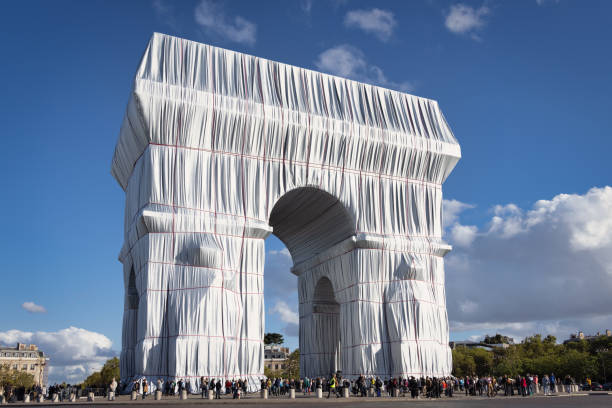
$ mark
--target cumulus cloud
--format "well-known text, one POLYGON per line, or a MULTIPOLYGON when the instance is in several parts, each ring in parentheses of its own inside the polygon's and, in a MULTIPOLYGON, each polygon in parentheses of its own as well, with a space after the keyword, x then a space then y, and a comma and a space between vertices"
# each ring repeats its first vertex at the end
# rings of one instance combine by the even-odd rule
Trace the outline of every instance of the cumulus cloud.
POLYGON ((298 305, 297 286, 297 278, 290 270, 293 264, 287 247, 280 250, 267 250, 264 275, 265 297, 266 304, 275 306, 268 309, 269 316, 268 323, 274 323, 278 322, 286 324, 281 331, 285 336, 298 336, 299 332, 298 327, 299 318, 297 314, 289 305, 298 305))
POLYGON ((94 371, 99 370, 106 361, 117 354, 112 348, 112 341, 102 334, 75 327, 71 327, 53 332, 47 332, 43 331, 31 332, 16 330, 10 330, 0 333, 0 344, 13 345, 19 342, 37 345, 50 359, 49 383, 65 381, 72 383, 81 381, 94 371))
POLYGON ((397 24, 394 15, 391 11, 374 8, 370 10, 353 10, 348 12, 345 17, 344 21, 345 27, 355 27, 369 33, 372 33, 382 41, 387 41, 391 36, 395 27, 397 24))
POLYGON ((22 306, 23 309, 31 313, 45 313, 47 312, 46 308, 40 305, 35 304, 34 302, 29 301, 23 303, 22 306))
POLYGON ((476 8, 460 3, 451 6, 449 11, 445 19, 445 25, 448 30, 456 34, 465 34, 469 35, 474 39, 480 39, 477 33, 485 24, 485 17, 490 13, 490 9, 486 5, 476 8))
MULTIPOLYGON (((499 331, 521 337, 536 331, 566 336, 579 329, 596 331, 612 327, 612 296, 612 187, 591 188, 586 194, 560 194, 549 200, 540 200, 527 210, 512 204, 494 206, 490 222, 480 229, 474 226, 465 227, 460 223, 461 211, 452 213, 451 221, 446 225, 447 240, 456 247, 446 258, 447 304, 452 331, 480 330, 499 331)), ((445 208, 468 208, 457 203, 445 203, 445 208)))
POLYGON ((195 8, 195 21, 208 32, 213 33, 233 42, 242 43, 250 45, 254 44, 256 40, 256 33, 257 29, 256 24, 240 16, 228 17, 222 7, 211 0, 202 0, 195 8))
POLYGON ((269 313, 277 316, 280 321, 287 324, 282 331, 287 336, 297 337, 299 334, 299 316, 297 312, 291 309, 287 302, 281 300, 277 300, 274 306, 269 309, 269 313))
POLYGON ((295 323, 295 324, 299 323, 299 318, 298 313, 292 310, 286 302, 282 301, 277 301, 273 307, 269 309, 270 313, 278 314, 280 320, 286 323, 295 323))
POLYGON ((362 51, 355 47, 345 44, 330 48, 321 53, 315 63, 316 67, 322 71, 335 75, 389 88, 396 89, 404 92, 408 92, 414 89, 414 85, 409 82, 395 82, 388 79, 380 67, 368 63, 362 51))
POLYGON ((448 200, 444 199, 443 202, 443 208, 442 215, 443 227, 446 228, 450 226, 455 224, 458 220, 459 214, 468 209, 476 208, 475 206, 470 204, 464 203, 454 199, 448 200))
POLYGON ((463 247, 469 247, 472 243, 476 237, 478 229, 476 226, 471 226, 458 224, 454 224, 450 231, 452 242, 456 245, 463 247))

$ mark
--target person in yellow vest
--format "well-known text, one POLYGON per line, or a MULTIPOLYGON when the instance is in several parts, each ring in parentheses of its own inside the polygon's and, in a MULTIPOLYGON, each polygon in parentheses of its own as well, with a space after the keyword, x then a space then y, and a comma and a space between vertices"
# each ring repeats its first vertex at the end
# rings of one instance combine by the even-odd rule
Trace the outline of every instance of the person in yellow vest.
POLYGON ((336 394, 337 382, 336 376, 334 373, 328 382, 329 388, 327 399, 328 397, 329 399, 332 392, 338 397, 337 392, 336 394))
POLYGON ((144 400, 148 392, 148 383, 145 377, 143 380, 143 388, 142 399, 144 400))

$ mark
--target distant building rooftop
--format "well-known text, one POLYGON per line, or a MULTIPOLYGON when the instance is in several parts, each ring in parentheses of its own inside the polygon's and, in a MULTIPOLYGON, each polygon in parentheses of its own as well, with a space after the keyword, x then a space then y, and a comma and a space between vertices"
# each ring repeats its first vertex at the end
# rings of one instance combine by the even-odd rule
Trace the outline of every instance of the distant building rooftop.
POLYGON ((583 331, 579 331, 578 333, 573 333, 571 334, 569 339, 565 340, 563 343, 565 344, 571 342, 575 342, 583 340, 590 341, 592 341, 602 336, 612 337, 612 331, 608 329, 606 329, 604 333, 597 332, 595 335, 585 335, 583 331))
POLYGON ((11 353, 10 357, 16 356, 23 357, 45 357, 44 352, 39 350, 37 346, 33 344, 27 345, 23 343, 18 343, 16 347, 6 346, 0 345, 0 357, 9 357, 7 353, 11 353))

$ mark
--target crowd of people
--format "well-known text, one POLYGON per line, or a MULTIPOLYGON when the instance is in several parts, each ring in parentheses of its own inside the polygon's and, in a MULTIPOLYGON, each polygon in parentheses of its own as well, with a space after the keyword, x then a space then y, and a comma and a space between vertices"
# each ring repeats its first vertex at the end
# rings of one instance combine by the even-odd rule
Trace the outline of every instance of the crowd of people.
POLYGON ((262 380, 260 389, 268 389, 271 396, 285 396, 291 388, 308 395, 315 392, 318 387, 326 394, 328 399, 332 396, 340 397, 346 387, 353 396, 391 397, 408 396, 415 398, 431 398, 452 397, 456 393, 463 393, 467 396, 494 397, 498 395, 513 396, 517 395, 526 397, 540 393, 550 395, 560 392, 571 393, 575 380, 568 375, 562 379, 555 377, 554 373, 549 375, 545 375, 540 379, 538 375, 529 375, 513 377, 483 377, 471 376, 459 378, 455 377, 413 377, 380 379, 380 377, 372 377, 360 376, 356 379, 343 379, 340 375, 334 374, 327 378, 321 378, 283 379, 279 378, 262 380))
MULTIPOLYGON (((383 379, 379 377, 362 375, 354 379, 344 378, 339 373, 324 377, 291 379, 293 378, 267 378, 261 380, 260 390, 267 390, 271 397, 285 397, 293 390, 306 396, 314 394, 319 388, 326 398, 343 396, 345 388, 352 396, 371 397, 394 397, 431 398, 452 397, 459 392, 466 396, 493 397, 498 395, 527 397, 539 393, 551 395, 561 391, 571 393, 575 380, 569 376, 558 378, 553 373, 540 377, 535 375, 492 377, 467 376, 459 378, 450 376, 446 377, 400 377, 383 379)), ((209 389, 213 392, 215 399, 219 399, 224 395, 230 395, 235 399, 248 392, 248 383, 241 379, 212 379, 201 377, 199 383, 193 384, 189 380, 167 381, 157 380, 155 389, 161 390, 164 396, 178 395, 184 390, 193 394, 200 392, 203 398, 207 398, 209 389)), ((132 390, 142 394, 142 398, 152 391, 145 378, 133 382, 132 390)))
POLYGON ((568 375, 562 379, 555 377, 554 372, 549 375, 545 375, 540 379, 538 375, 527 374, 524 376, 517 376, 513 378, 509 376, 497 377, 467 377, 458 379, 458 386, 460 390, 465 392, 466 396, 470 395, 475 396, 485 396, 492 397, 501 392, 506 396, 510 396, 519 395, 524 397, 533 395, 540 392, 546 395, 551 395, 562 390, 567 393, 572 393, 572 386, 576 384, 576 381, 568 375))
POLYGON ((453 396, 454 379, 450 377, 440 378, 433 377, 421 378, 410 377, 406 378, 389 378, 384 380, 379 377, 367 377, 362 375, 355 379, 342 378, 341 374, 333 374, 327 378, 318 377, 313 379, 308 378, 294 379, 283 379, 279 378, 262 380, 261 389, 268 389, 272 396, 283 396, 293 389, 306 395, 314 394, 318 388, 328 398, 334 397, 338 398, 343 396, 345 388, 354 396, 368 397, 366 396, 378 397, 389 396, 393 397, 410 395, 413 399, 421 396, 429 398, 438 398, 444 395, 449 397, 453 396))
MULTIPOLYGON (((536 394, 551 395, 560 392, 571 393, 576 381, 568 375, 562 378, 558 377, 553 373, 541 376, 528 374, 522 376, 484 377, 472 376, 460 377, 419 377, 389 378, 383 379, 379 377, 362 375, 353 379, 342 378, 340 372, 326 377, 290 379, 286 378, 266 378, 261 380, 260 389, 267 390, 271 397, 285 397, 292 391, 308 396, 315 393, 320 389, 322 394, 328 398, 334 397, 338 398, 344 395, 346 388, 351 396, 372 397, 394 397, 431 398, 452 397, 457 393, 479 397, 494 397, 498 395, 528 397, 536 394)), ((114 392, 118 388, 125 391, 135 391, 142 399, 159 389, 164 396, 180 395, 184 390, 191 394, 201 393, 202 398, 208 398, 208 394, 211 390, 215 399, 221 399, 222 395, 230 395, 235 399, 248 392, 249 386, 245 379, 210 379, 202 376, 198 382, 192 384, 188 378, 169 381, 158 379, 153 383, 149 383, 144 377, 127 384, 118 384, 114 378, 106 391, 114 392)), ((48 388, 48 395, 57 394, 60 401, 67 399, 71 392, 78 395, 81 391, 78 387, 64 384, 60 385, 54 384, 48 388)), ((23 400, 26 390, 6 386, 2 392, 8 401, 23 400)), ((27 393, 33 398, 44 393, 41 387, 37 386, 27 393)))

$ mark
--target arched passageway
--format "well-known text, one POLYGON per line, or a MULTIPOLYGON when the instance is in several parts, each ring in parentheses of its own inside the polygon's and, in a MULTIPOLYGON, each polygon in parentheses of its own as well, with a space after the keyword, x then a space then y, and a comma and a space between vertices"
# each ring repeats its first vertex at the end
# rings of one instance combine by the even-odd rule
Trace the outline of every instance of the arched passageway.
MULTIPOLYGON (((296 272, 297 266, 308 262, 355 235, 355 223, 351 215, 340 201, 331 194, 314 187, 302 187, 290 191, 281 197, 272 209, 269 222, 273 228, 273 232, 288 248, 294 264, 294 271, 299 277, 300 286, 304 287, 305 283, 311 281, 308 273, 296 272)), ((332 282, 334 270, 330 270, 327 276, 318 277, 313 292, 300 290, 300 348, 302 359, 302 374, 311 377, 326 376, 341 369, 340 318, 340 306, 336 299, 332 282)))
POLYGON ((322 190, 312 187, 302 187, 289 191, 279 199, 271 211, 269 223, 273 228, 273 232, 287 247, 291 254, 293 262, 297 264, 317 255, 336 244, 354 235, 354 222, 344 206, 337 198, 322 190))
POLYGON ((339 321, 340 315, 340 307, 335 297, 333 287, 331 282, 328 278, 322 277, 316 284, 309 315, 304 316, 304 320, 310 320, 308 325, 315 340, 312 345, 309 357, 311 361, 310 368, 310 377, 327 376, 342 369, 342 363, 340 329, 339 321))

